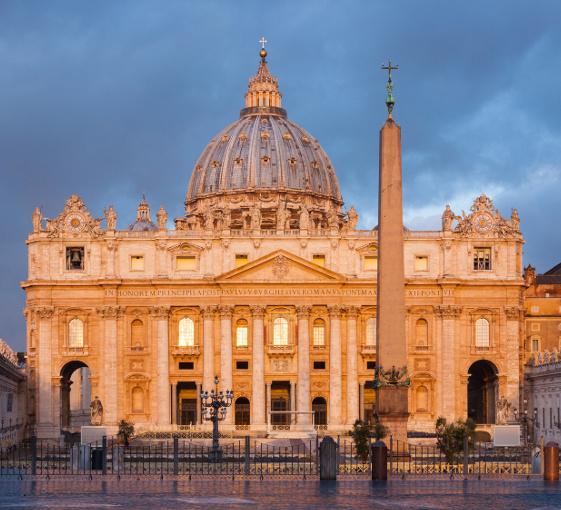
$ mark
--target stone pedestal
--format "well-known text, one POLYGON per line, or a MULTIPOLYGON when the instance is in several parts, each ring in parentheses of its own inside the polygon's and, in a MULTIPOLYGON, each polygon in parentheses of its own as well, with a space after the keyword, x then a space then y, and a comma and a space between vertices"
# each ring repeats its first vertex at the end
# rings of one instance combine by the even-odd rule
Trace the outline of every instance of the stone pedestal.
POLYGON ((379 389, 378 398, 379 399, 378 406, 379 417, 381 421, 388 429, 388 435, 391 434, 394 440, 406 442, 407 438, 408 404, 408 387, 386 386, 379 389))

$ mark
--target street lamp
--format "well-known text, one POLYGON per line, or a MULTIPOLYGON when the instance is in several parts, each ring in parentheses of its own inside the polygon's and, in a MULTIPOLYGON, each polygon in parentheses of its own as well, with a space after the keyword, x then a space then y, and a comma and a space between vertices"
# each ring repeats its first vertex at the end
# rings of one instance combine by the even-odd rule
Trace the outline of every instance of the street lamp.
POLYGON ((213 425, 212 438, 212 447, 210 457, 213 461, 220 461, 222 454, 219 444, 219 435, 218 422, 225 419, 226 415, 226 408, 231 406, 233 397, 233 391, 229 390, 222 391, 218 391, 219 378, 215 375, 214 382, 215 387, 210 392, 206 391, 201 391, 201 401, 202 415, 205 420, 212 421, 213 425))
POLYGON ((534 434, 534 426, 539 428, 538 415, 537 407, 533 409, 532 416, 528 416, 527 404, 528 402, 524 398, 523 403, 524 408, 522 413, 519 412, 517 408, 513 408, 513 412, 516 420, 521 423, 524 431, 523 436, 526 444, 528 444, 530 437, 530 425, 532 425, 532 437, 534 434))

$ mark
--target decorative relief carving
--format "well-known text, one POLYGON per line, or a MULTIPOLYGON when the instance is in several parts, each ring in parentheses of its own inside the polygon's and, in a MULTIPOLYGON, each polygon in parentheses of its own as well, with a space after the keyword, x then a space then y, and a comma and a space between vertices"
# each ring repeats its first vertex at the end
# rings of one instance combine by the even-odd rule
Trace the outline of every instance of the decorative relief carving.
POLYGON ((213 318, 216 313, 218 312, 219 308, 217 305, 206 305, 201 308, 201 314, 205 319, 208 318, 213 318))
POLYGON ((297 305, 296 307, 296 311, 298 319, 307 319, 309 316, 311 312, 312 308, 310 305, 297 305))
POLYGON ((355 320, 360 312, 360 308, 361 307, 352 305, 350 306, 345 307, 343 311, 345 312, 348 318, 355 318, 355 320))
POLYGON ((168 306, 155 306, 150 308, 150 315, 155 318, 158 319, 167 319, 169 316, 170 311, 170 307, 168 306))
POLYGON ((521 310, 519 307, 513 306, 505 306, 505 314, 508 320, 516 320, 520 319, 521 314, 521 310))
POLYGON ((101 315, 104 319, 117 318, 121 317, 124 311, 123 307, 117 306, 113 306, 110 305, 106 306, 97 308, 97 313, 101 315))
POLYGON ((0 358, 3 358, 9 362, 14 365, 18 365, 18 360, 17 355, 11 348, 4 340, 0 339, 0 358))
POLYGON ((64 210, 54 219, 46 219, 46 227, 49 237, 54 237, 62 233, 74 233, 72 234, 87 233, 99 238, 104 233, 100 226, 102 219, 93 218, 87 209, 82 199, 76 195, 71 195, 65 204, 64 210))
POLYGON ((50 319, 53 317, 55 308, 51 306, 46 306, 48 307, 41 307, 36 309, 37 314, 39 315, 40 319, 50 319))
POLYGON ((262 305, 250 305, 250 311, 253 317, 260 318, 264 316, 266 309, 266 307, 262 305))
POLYGON ((219 313, 221 318, 231 318, 232 314, 234 310, 234 306, 232 305, 220 305, 219 309, 219 313))
POLYGON ((340 318, 343 308, 339 305, 331 305, 327 306, 330 317, 335 318, 340 318))
POLYGON ((142 371, 144 367, 144 365, 143 360, 131 360, 130 365, 130 370, 133 371, 142 371))
POLYGON ((483 194, 475 199, 473 204, 470 209, 471 213, 467 215, 462 210, 462 216, 455 216, 447 208, 443 215, 443 229, 450 226, 452 220, 459 221, 453 231, 463 237, 470 236, 474 234, 481 235, 487 235, 499 237, 516 237, 520 236, 519 225, 520 221, 516 210, 513 210, 512 215, 510 220, 504 219, 494 205, 490 198, 483 194), (453 219, 450 219, 450 214, 452 214, 453 219))
POLYGON ((289 266, 288 261, 286 257, 282 255, 278 255, 273 261, 273 265, 272 272, 279 280, 284 278, 288 274, 289 270, 289 266))
POLYGON ((436 315, 441 318, 446 319, 455 319, 460 317, 462 311, 462 307, 458 305, 438 305, 434 307, 436 315))
POLYGON ((272 371, 277 372, 288 372, 290 367, 289 366, 289 361, 288 359, 280 358, 276 358, 271 361, 271 367, 272 371))

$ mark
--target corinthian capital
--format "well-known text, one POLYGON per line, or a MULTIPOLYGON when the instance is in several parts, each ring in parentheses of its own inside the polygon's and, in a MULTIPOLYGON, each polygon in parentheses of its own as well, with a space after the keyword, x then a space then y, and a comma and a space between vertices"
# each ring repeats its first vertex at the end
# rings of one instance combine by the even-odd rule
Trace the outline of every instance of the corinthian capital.
POLYGON ((356 319, 360 311, 360 307, 358 306, 351 305, 344 308, 343 310, 346 314, 348 318, 354 318, 356 319))
POLYGON ((520 307, 516 306, 505 306, 505 313, 508 320, 519 320, 521 315, 521 311, 520 307))
POLYGON ((250 310, 253 317, 261 318, 265 315, 266 307, 262 305, 250 305, 250 310))
POLYGON ((169 316, 170 311, 170 307, 168 306, 155 306, 150 308, 150 315, 156 319, 167 319, 169 316))
POLYGON ((462 307, 457 305, 436 305, 435 308, 435 314, 439 317, 445 319, 455 319, 460 316, 462 311, 462 307))
POLYGON ((105 319, 115 319, 121 317, 123 313, 123 308, 119 306, 108 305, 101 307, 97 308, 97 313, 105 319))
POLYGON ((343 312, 343 308, 339 305, 330 305, 326 308, 328 308, 328 312, 331 318, 338 318, 340 317, 342 312, 343 312))
POLYGON ((214 305, 206 305, 202 307, 201 308, 201 315, 205 318, 213 318, 214 316, 218 311, 218 306, 214 305))
POLYGON ((44 307, 40 307, 36 309, 37 314, 39 315, 40 319, 49 319, 53 317, 54 313, 54 307, 50 306, 46 306, 44 307))
POLYGON ((312 307, 309 305, 297 305, 296 307, 296 311, 298 319, 305 319, 309 317, 312 307))
POLYGON ((234 306, 232 305, 221 305, 218 310, 221 318, 231 318, 232 315, 234 310, 234 306))

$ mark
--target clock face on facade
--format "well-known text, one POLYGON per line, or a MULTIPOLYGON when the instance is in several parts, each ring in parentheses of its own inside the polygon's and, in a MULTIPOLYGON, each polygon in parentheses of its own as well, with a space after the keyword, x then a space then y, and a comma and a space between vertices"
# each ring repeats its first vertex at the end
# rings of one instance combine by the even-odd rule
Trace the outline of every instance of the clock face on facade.
POLYGON ((481 213, 476 216, 473 220, 474 224, 474 229, 478 232, 483 233, 487 233, 492 229, 493 225, 493 218, 490 214, 486 213, 481 213))
POLYGON ((84 225, 84 220, 81 215, 77 214, 71 214, 67 216, 65 221, 67 228, 72 232, 79 232, 83 229, 84 225))

